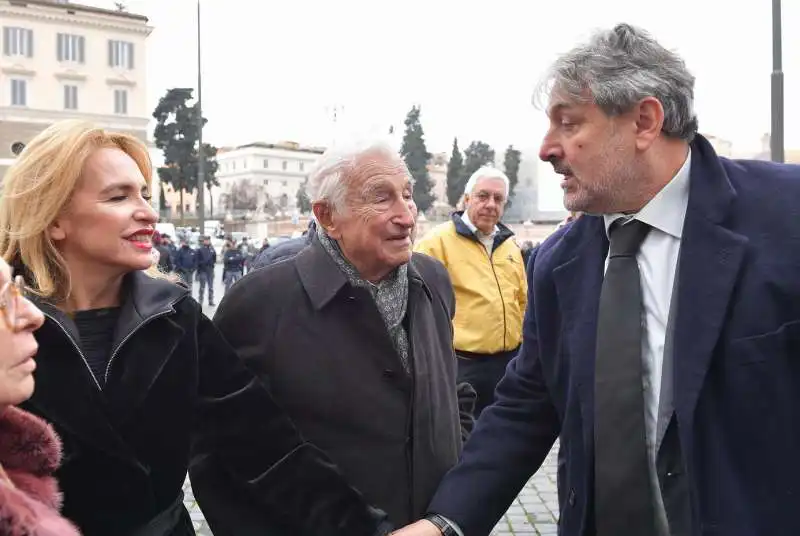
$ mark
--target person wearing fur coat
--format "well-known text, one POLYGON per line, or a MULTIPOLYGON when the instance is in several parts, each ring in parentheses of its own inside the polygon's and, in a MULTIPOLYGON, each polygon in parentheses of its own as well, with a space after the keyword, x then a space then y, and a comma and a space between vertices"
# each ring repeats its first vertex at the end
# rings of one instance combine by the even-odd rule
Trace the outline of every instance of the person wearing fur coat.
POLYGON ((36 365, 34 359, 38 346, 32 333, 43 324, 43 315, 34 305, 22 296, 22 284, 20 279, 14 280, 8 265, 0 259, 0 436, 0 536, 78 536, 78 530, 58 513, 62 498, 53 474, 59 465, 61 457, 61 443, 51 427, 38 417, 14 406, 32 396, 34 385, 33 373, 36 365))

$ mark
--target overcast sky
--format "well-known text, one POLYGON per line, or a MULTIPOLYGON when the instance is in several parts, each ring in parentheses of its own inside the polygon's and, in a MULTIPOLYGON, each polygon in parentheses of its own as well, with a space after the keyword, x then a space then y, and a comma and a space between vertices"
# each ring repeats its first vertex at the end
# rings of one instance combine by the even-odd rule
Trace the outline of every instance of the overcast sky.
MULTIPOLYGON (((424 0, 202 0, 203 96, 207 139, 218 146, 260 141, 292 140, 307 144, 327 144, 333 135, 332 109, 340 107, 338 133, 385 132, 392 123, 399 129, 410 105, 419 104, 430 151, 448 151, 455 135, 465 144, 479 138, 500 150, 512 143, 519 147, 536 147, 542 137, 546 117, 530 105, 531 90, 551 60, 587 36, 594 29, 625 21, 642 26, 668 47, 679 51, 696 77, 696 105, 701 131, 733 141, 736 153, 758 152, 762 135, 770 129, 771 3, 765 0, 672 0, 668 2, 639 0, 478 1, 424 0)), ((154 29, 149 39, 147 82, 149 108, 153 109, 166 88, 196 86, 196 0, 129 0, 129 10, 147 15, 154 29)), ((783 0, 783 18, 787 148, 800 148, 800 58, 800 0, 783 0)), ((113 1, 94 0, 89 3, 113 8, 113 1)))

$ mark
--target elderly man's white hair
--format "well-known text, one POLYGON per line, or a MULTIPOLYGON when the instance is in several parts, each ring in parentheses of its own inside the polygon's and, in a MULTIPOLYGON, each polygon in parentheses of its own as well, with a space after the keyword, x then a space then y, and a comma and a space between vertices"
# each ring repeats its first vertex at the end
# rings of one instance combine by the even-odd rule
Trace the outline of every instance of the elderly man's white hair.
POLYGON ((470 177, 466 184, 464 192, 464 196, 471 195, 479 180, 484 179, 498 179, 503 181, 505 185, 505 195, 508 196, 510 188, 510 182, 506 174, 500 170, 496 168, 488 166, 484 166, 475 171, 470 177))
POLYGON ((347 185, 343 180, 353 172, 358 161, 365 155, 372 155, 396 162, 400 165, 405 165, 398 152, 384 139, 358 139, 343 145, 337 145, 327 150, 322 156, 309 176, 308 183, 308 194, 312 202, 327 201, 336 212, 344 210, 347 185))

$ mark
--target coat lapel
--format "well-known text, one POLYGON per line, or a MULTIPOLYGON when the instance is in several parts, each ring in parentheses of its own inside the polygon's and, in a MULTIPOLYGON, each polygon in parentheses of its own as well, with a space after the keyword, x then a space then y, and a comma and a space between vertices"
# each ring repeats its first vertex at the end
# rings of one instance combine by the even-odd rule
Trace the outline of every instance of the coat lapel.
POLYGON ((424 348, 429 345, 430 341, 435 340, 437 334, 433 332, 434 325, 420 323, 417 326, 416 319, 421 318, 420 311, 426 303, 429 309, 432 298, 432 294, 416 266, 413 257, 408 266, 409 292, 406 316, 406 330, 408 335, 409 349, 409 358, 412 364, 412 369, 415 377, 427 377, 430 373, 430 363, 425 359, 420 359, 415 350, 419 348, 424 348))
POLYGON ((593 423, 594 367, 598 308, 608 243, 602 218, 585 215, 575 223, 565 236, 565 248, 569 251, 577 251, 575 256, 557 266, 553 272, 563 329, 563 339, 561 343, 569 348, 568 354, 570 361, 569 365, 577 381, 581 409, 586 452, 591 454, 593 447, 593 423))
POLYGON ((108 380, 113 386, 106 394, 109 409, 116 426, 122 425, 147 396, 151 388, 175 350, 185 332, 171 317, 175 313, 175 304, 186 295, 187 291, 183 288, 161 280, 154 279, 141 272, 134 272, 127 278, 126 299, 122 308, 111 351, 108 380))
POLYGON ((708 143, 700 136, 692 145, 693 156, 689 200, 684 227, 678 276, 678 310, 676 320, 674 341, 675 407, 681 427, 681 439, 685 449, 689 447, 690 439, 685 431, 691 430, 695 407, 727 315, 729 305, 743 262, 748 240, 725 227, 728 211, 736 195, 721 164, 708 143))
POLYGON ((319 312, 328 307, 344 307, 349 311, 347 315, 352 317, 348 324, 348 329, 352 329, 362 340, 365 347, 380 348, 374 355, 385 369, 392 371, 402 369, 402 364, 374 299, 366 288, 350 286, 342 270, 325 250, 318 238, 314 238, 310 246, 301 251, 295 258, 295 265, 301 282, 315 310, 319 312))

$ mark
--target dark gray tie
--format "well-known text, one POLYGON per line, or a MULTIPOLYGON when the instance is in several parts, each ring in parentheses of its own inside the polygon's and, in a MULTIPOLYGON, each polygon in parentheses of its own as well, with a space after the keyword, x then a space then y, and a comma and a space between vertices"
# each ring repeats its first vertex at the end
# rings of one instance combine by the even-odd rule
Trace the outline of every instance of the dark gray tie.
POLYGON ((655 510, 650 483, 646 438, 642 366, 643 302, 639 270, 635 255, 650 229, 648 225, 636 220, 624 224, 619 219, 610 226, 610 243, 609 260, 602 286, 599 307, 595 370, 595 419, 594 428, 595 450, 595 521, 597 536, 649 536, 655 533, 655 510))

